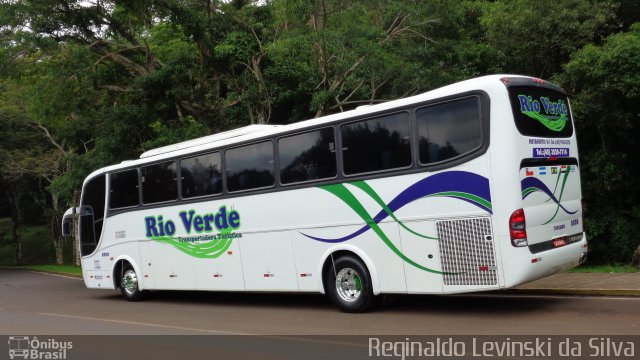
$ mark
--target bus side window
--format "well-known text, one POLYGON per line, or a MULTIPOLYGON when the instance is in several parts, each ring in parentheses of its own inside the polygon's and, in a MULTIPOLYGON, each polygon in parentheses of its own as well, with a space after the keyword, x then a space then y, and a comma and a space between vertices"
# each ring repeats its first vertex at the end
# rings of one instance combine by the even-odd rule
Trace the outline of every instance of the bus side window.
POLYGON ((231 192, 260 188, 270 187, 274 185, 274 164, 273 145, 271 141, 263 142, 230 149, 225 152, 226 162, 227 190, 231 192))
POLYGON ((110 174, 110 195, 109 204, 110 208, 119 208, 135 206, 139 205, 138 182, 138 173, 137 168, 110 174))
POLYGON ((180 160, 181 177, 182 198, 189 198, 210 195, 220 194, 222 190, 221 157, 219 152, 206 154, 180 160))
POLYGON ((416 111, 416 117, 419 146, 420 164, 427 164, 439 162, 454 158, 472 151, 481 146, 482 142, 479 99, 475 97, 463 99, 421 108, 416 111))
POLYGON ((336 164, 335 141, 333 128, 325 128, 319 130, 290 136, 279 139, 278 144, 280 164, 280 176, 282 184, 287 184, 335 177, 337 173, 336 164))
POLYGON ((142 184, 142 191, 143 203, 146 204, 161 202, 175 200, 177 199, 177 169, 174 161, 170 161, 143 167, 141 168, 142 184))
POLYGON ((344 173, 349 175, 380 171, 408 167, 412 164, 410 139, 411 131, 408 113, 403 112, 344 125, 341 128, 344 173))

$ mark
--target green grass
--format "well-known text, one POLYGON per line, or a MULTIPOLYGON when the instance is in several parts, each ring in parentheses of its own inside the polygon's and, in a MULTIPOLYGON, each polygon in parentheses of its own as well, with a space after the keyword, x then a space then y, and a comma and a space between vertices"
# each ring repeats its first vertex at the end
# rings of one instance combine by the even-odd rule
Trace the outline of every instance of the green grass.
MULTIPOLYGON (((55 254, 52 242, 47 227, 43 225, 24 225, 21 233, 22 255, 22 264, 38 264, 55 263, 55 254)), ((15 265, 14 248, 11 237, 11 218, 0 218, 0 265, 15 265)))
POLYGON ((47 272, 61 274, 77 276, 82 276, 82 271, 81 267, 77 266, 65 265, 27 265, 23 266, 0 266, 0 269, 30 270, 47 272))
POLYGON ((50 272, 71 275, 75 275, 80 276, 82 275, 82 271, 81 267, 77 266, 65 265, 31 265, 29 266, 22 266, 21 268, 32 270, 50 272))
POLYGON ((568 270, 568 272, 573 273, 627 273, 640 272, 640 270, 632 266, 626 265, 612 264, 614 265, 584 265, 568 270))
MULTIPOLYGON (((24 225, 21 233, 22 255, 22 265, 48 264, 55 264, 55 252, 49 229, 46 225, 24 225)), ((15 265, 14 247, 12 242, 11 225, 11 218, 0 218, 0 266, 10 265, 15 265)), ((65 263, 73 263, 73 242, 69 239, 65 240, 63 253, 65 263)))

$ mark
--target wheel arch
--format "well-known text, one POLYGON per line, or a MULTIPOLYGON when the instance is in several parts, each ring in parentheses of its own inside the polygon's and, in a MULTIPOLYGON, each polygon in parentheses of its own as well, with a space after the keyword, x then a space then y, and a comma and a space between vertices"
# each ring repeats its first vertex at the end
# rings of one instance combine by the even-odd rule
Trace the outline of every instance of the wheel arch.
POLYGON ((138 276, 139 279, 138 284, 140 290, 144 290, 144 282, 140 281, 142 274, 139 267, 136 263, 131 257, 126 255, 122 255, 115 260, 112 274, 113 282, 114 289, 118 289, 121 285, 123 270, 126 262, 131 266, 138 276))
POLYGON ((319 288, 322 294, 326 294, 326 282, 325 275, 330 266, 332 266, 332 254, 334 260, 340 256, 351 255, 362 261, 368 271, 371 278, 372 288, 374 295, 379 295, 381 291, 380 288, 378 274, 373 262, 369 256, 361 249, 355 246, 348 244, 339 244, 329 248, 323 255, 319 264, 317 271, 318 274, 319 288))

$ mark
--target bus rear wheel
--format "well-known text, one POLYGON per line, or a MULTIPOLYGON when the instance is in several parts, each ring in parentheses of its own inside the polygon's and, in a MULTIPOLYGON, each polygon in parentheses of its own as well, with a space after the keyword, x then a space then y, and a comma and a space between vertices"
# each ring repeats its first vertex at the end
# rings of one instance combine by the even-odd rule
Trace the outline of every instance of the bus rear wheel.
POLYGON ((328 295, 333 304, 338 307, 341 311, 351 313, 357 313, 366 311, 378 305, 380 296, 374 296, 370 275, 366 267, 361 260, 351 256, 342 256, 334 261, 328 268, 325 278, 327 281, 327 289, 328 295))
POLYGON ((144 294, 139 288, 138 276, 133 268, 130 264, 124 265, 122 276, 120 283, 120 289, 123 296, 126 300, 131 301, 137 301, 142 300, 144 294))

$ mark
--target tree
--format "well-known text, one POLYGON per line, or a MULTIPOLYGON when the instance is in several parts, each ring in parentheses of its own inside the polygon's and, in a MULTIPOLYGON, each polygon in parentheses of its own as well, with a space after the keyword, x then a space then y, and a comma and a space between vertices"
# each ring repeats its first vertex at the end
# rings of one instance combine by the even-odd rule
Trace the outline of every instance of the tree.
MULTIPOLYGON (((434 18, 421 16, 420 5, 396 1, 351 2, 324 0, 305 2, 294 0, 285 0, 274 3, 278 28, 284 33, 270 45, 268 52, 278 66, 292 66, 296 74, 303 76, 300 83, 305 92, 312 94, 311 109, 317 116, 350 109, 360 105, 384 102, 394 97, 412 94, 417 89, 397 81, 406 78, 406 69, 411 69, 403 55, 403 49, 398 46, 404 41, 412 42, 409 46, 428 46, 431 40, 428 34, 428 29, 434 18), (390 94, 392 88, 399 93, 390 94)), ((273 70, 275 74, 287 73, 283 70, 273 70)))
POLYGON ((572 103, 580 147, 584 196, 587 210, 587 220, 586 229, 592 240, 591 245, 592 259, 601 262, 628 262, 634 249, 639 245, 634 229, 640 226, 640 197, 637 190, 640 186, 637 156, 640 152, 640 55, 640 24, 636 24, 628 31, 607 37, 601 45, 587 45, 572 55, 563 72, 557 79, 573 96, 572 103))
POLYGON ((26 201, 35 201, 45 210, 60 262, 64 240, 57 234, 63 208, 77 205, 83 179, 96 168, 138 156, 148 149, 252 123, 288 123, 415 94, 471 77, 504 72, 522 73, 560 80, 576 96, 573 102, 582 152, 583 185, 589 213, 587 226, 594 245, 594 260, 619 260, 628 255, 632 240, 628 235, 637 224, 638 213, 633 190, 637 183, 631 155, 636 152, 636 86, 638 70, 633 55, 639 5, 631 0, 454 1, 350 0, 140 0, 18 0, 0 2, 0 144, 1 179, 14 219, 14 243, 19 260, 20 229, 26 201), (594 195, 596 191, 606 195, 607 201, 594 195), (618 30, 626 33, 607 37, 618 30))
POLYGON ((591 42, 600 42, 602 38, 618 28, 615 16, 616 3, 609 1, 560 0, 543 0, 537 1, 514 0, 510 1, 498 1, 486 4, 485 11, 481 19, 481 23, 486 32, 486 42, 502 53, 504 61, 501 65, 502 70, 511 73, 520 73, 544 78, 548 78, 560 72, 572 53, 591 42))

